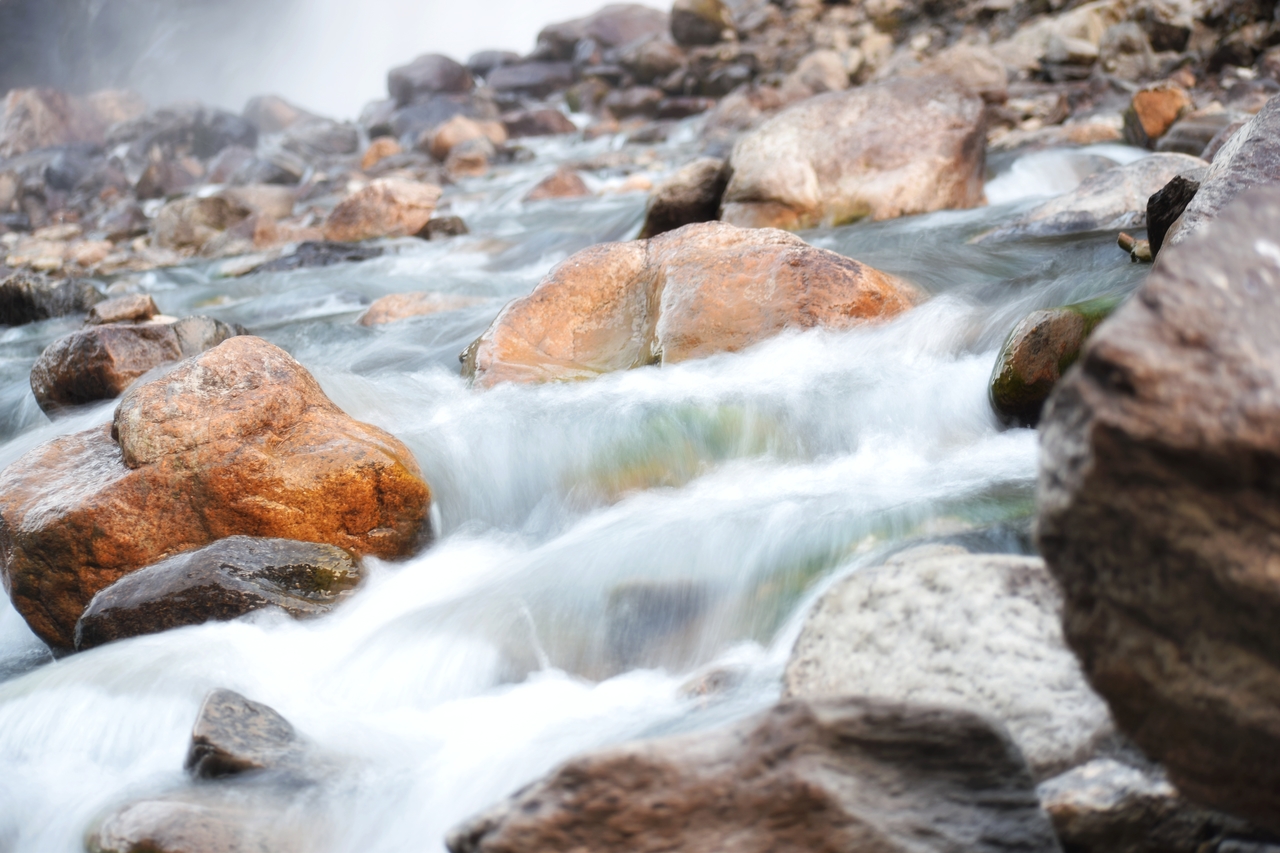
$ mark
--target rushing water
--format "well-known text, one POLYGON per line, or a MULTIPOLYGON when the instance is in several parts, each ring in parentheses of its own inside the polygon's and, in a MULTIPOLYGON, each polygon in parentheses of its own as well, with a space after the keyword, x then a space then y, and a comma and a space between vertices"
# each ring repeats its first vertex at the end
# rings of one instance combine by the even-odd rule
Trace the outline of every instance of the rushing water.
MULTIPOLYGON (((574 754, 621 740, 719 724, 772 703, 805 606, 834 577, 912 541, 949 538, 992 551, 1027 549, 1036 451, 1034 431, 1001 429, 987 404, 987 381, 1002 337, 1027 311, 1133 289, 1143 276, 1105 234, 979 246, 966 241, 1044 194, 1064 190, 1101 165, 1133 158, 1132 149, 1040 153, 1015 161, 990 183, 996 208, 809 232, 807 239, 919 283, 933 299, 891 324, 855 332, 787 334, 742 353, 607 376, 588 383, 472 391, 458 376, 457 355, 512 296, 526 293, 553 264, 586 245, 635 235, 642 219, 644 193, 615 194, 622 172, 592 179, 602 194, 589 200, 521 204, 522 194, 560 161, 608 155, 618 140, 535 144, 533 159, 450 190, 452 209, 470 222, 473 235, 441 243, 399 242, 383 258, 340 268, 223 278, 217 262, 134 277, 167 314, 204 313, 244 325, 295 354, 346 412, 390 430, 412 448, 434 490, 437 544, 405 564, 370 563, 368 583, 335 614, 302 624, 270 613, 125 641, 53 662, 6 601, 0 603, 0 851, 75 851, 96 819, 120 803, 181 788, 184 753, 199 702, 209 688, 227 687, 276 707, 327 756, 326 782, 289 793, 274 820, 316 851, 440 850, 446 829, 574 754), (488 297, 474 308, 368 329, 352 322, 372 297, 413 289, 488 297), (646 618, 645 602, 665 601, 667 619, 646 618)), ((26 377, 39 350, 74 323, 50 321, 0 335, 0 466, 51 437, 109 420, 109 402, 51 423, 37 410, 26 377)), ((687 155, 691 127, 672 144, 634 151, 655 177, 687 155)))

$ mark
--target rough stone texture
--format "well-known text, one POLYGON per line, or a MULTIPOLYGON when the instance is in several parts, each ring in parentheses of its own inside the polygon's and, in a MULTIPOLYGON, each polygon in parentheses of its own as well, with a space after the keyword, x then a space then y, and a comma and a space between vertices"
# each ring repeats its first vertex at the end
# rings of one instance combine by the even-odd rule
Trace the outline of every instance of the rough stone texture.
POLYGON ((1118 299, 1102 298, 1081 304, 1033 312, 1018 324, 1005 341, 993 371, 990 387, 990 398, 994 409, 1006 423, 1031 427, 1037 425, 1045 401, 1064 373, 1077 359, 1087 337, 1118 306, 1118 299))
POLYGON ((398 107, 404 107, 431 95, 469 92, 474 87, 474 82, 467 68, 446 56, 438 54, 427 54, 419 57, 409 64, 392 69, 388 76, 388 91, 398 107))
POLYGON ((660 182, 652 191, 640 237, 649 238, 691 224, 717 220, 723 194, 728 183, 728 174, 725 161, 717 158, 699 158, 681 168, 674 174, 660 182))
POLYGON ((1060 849, 1036 800, 1024 763, 1007 736, 974 714, 846 698, 813 703, 787 702, 731 728, 621 746, 574 759, 497 807, 450 832, 446 841, 450 853, 522 853, 526 851, 629 851, 643 853, 732 850, 736 853, 844 853, 850 851, 909 853, 1047 853, 1060 849))
POLYGON ((852 695, 967 710, 991 717, 1006 725, 1037 778, 1045 778, 1084 761, 1113 733, 1106 706, 1090 689, 1061 634, 1061 595, 1041 560, 1027 557, 940 552, 937 548, 905 552, 884 565, 855 572, 826 593, 807 618, 784 675, 784 696, 798 698, 852 695))
POLYGON ((1271 187, 1245 197, 1181 246, 1166 246, 1143 288, 1094 333, 1075 367, 1052 395, 1044 416, 1038 503, 1039 548, 1065 589, 1065 633, 1095 687, 1108 700, 1118 725, 1150 756, 1166 766, 1175 785, 1188 797, 1280 831, 1280 587, 1274 559, 1280 548, 1280 491, 1273 473, 1280 463, 1280 254, 1280 190, 1271 187))
POLYGON ((1172 246, 1184 241, 1215 218, 1240 195, 1252 188, 1280 182, 1280 96, 1271 99, 1253 119, 1238 130, 1219 150, 1205 173, 1196 196, 1167 235, 1166 242, 1172 246))
POLYGON ((188 318, 182 329, 187 330, 193 321, 200 320, 212 326, 201 334, 180 335, 178 324, 111 324, 90 326, 57 339, 44 350, 33 366, 29 380, 34 395, 43 412, 54 413, 64 408, 117 397, 137 379, 152 369, 193 355, 216 346, 237 333, 224 323, 207 318, 188 318))
POLYGON ((299 618, 326 614, 360 579, 360 567, 348 553, 334 546, 285 540, 232 536, 200 549, 180 554, 127 575, 95 595, 76 626, 76 649, 81 651, 113 641, 211 621, 227 621, 272 606, 299 618))
POLYGON ((554 173, 541 181, 525 195, 524 200, 530 202, 557 199, 578 198, 591 195, 590 189, 579 173, 571 167, 562 166, 554 173))
POLYGON ((490 327, 464 354, 464 372, 484 387, 506 381, 529 382, 584 379, 606 372, 653 364, 670 363, 748 347, 784 330, 823 327, 841 329, 892 317, 912 307, 920 297, 911 285, 837 254, 812 247, 782 231, 742 229, 716 222, 687 226, 652 239, 599 245, 579 252, 552 270, 529 296, 510 302, 490 327))
POLYGON ((156 216, 152 228, 152 240, 159 247, 173 250, 199 252, 229 229, 248 219, 252 212, 247 208, 235 203, 224 196, 213 196, 204 198, 191 197, 178 199, 165 205, 156 216))
POLYGON ((1178 174, 1200 169, 1207 165, 1204 161, 1187 155, 1163 153, 1149 156, 1124 166, 1117 166, 1087 178, 1075 189, 1050 200, 1026 213, 1010 224, 996 228, 980 237, 977 242, 1052 236, 1087 231, 1145 228, 1149 198, 1178 174))
POLYGON ((736 225, 798 229, 824 224, 841 224, 867 217, 878 220, 945 209, 970 208, 984 203, 985 134, 983 101, 945 77, 895 80, 815 97, 789 107, 737 142, 730 159, 732 176, 725 194, 722 219, 736 225))
POLYGON ((722 0, 675 0, 671 11, 670 26, 672 37, 678 45, 687 46, 712 45, 720 41, 724 30, 733 28, 731 13, 722 0))
POLYGON ((98 303, 91 308, 85 320, 86 325, 96 325, 149 320, 160 313, 151 294, 127 294, 110 298, 98 303))
POLYGON ((38 635, 56 650, 70 650, 76 621, 94 595, 127 574, 171 556, 237 534, 329 543, 355 554, 394 558, 412 554, 430 534, 427 518, 430 493, 410 452, 388 433, 345 416, 324 394, 313 378, 285 352, 255 337, 239 336, 184 363, 160 379, 130 389, 117 408, 113 424, 53 440, 29 452, 0 474, 0 552, 5 586, 17 608, 38 635))
POLYGON ((1147 222, 1148 238, 1152 256, 1157 256, 1169 230, 1185 210, 1197 193, 1206 170, 1200 169, 1175 176, 1170 182, 1149 198, 1147 208, 1147 222))
POLYGON ((380 325, 414 317, 425 316, 437 313, 462 309, 486 301, 482 298, 461 295, 426 292, 415 292, 402 294, 393 294, 376 299, 358 320, 359 324, 367 327, 380 325))
POLYGON ((279 767, 296 759, 301 745, 297 734, 292 725, 274 709, 226 689, 216 689, 207 695, 198 714, 184 768, 196 778, 212 779, 279 767))
POLYGON ((60 281, 52 280, 40 275, 22 272, 16 272, 0 276, 0 323, 16 326, 70 314, 87 312, 106 297, 88 281, 80 279, 60 281))
POLYGON ((422 229, 430 219, 441 194, 440 188, 433 185, 388 178, 376 180, 346 198, 335 207, 324 225, 325 240, 336 242, 355 242, 379 238, 412 236, 422 229))
POLYGON ((1192 99, 1188 93, 1175 83, 1165 81, 1140 89, 1134 96, 1125 116, 1125 136, 1130 143, 1139 147, 1154 148, 1157 142, 1183 114, 1193 107, 1192 99))
POLYGON ((1246 845, 1239 853, 1256 853, 1249 842, 1266 838, 1240 820, 1185 802, 1159 769, 1144 771, 1109 758, 1099 758, 1040 784, 1037 792, 1065 849, 1074 853, 1202 853, 1209 850, 1228 851, 1222 842, 1241 837, 1246 845))

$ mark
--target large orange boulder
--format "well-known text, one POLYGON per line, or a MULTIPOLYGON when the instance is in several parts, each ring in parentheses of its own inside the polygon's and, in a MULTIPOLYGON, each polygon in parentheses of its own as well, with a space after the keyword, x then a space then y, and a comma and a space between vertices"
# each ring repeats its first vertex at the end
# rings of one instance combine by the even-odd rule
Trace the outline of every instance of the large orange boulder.
POLYGON ((533 382, 582 379, 613 371, 653 364, 671 363, 746 348, 786 329, 827 328, 842 329, 895 316, 916 304, 920 295, 911 285, 838 254, 810 246, 799 238, 778 230, 752 230, 717 222, 689 225, 651 239, 599 245, 575 254, 556 268, 529 295, 508 304, 485 333, 463 354, 464 372, 484 387, 506 381, 533 382))
POLYGON ((966 209, 984 204, 985 152, 984 100, 945 75, 919 78, 902 78, 809 98, 784 110, 738 140, 730 159, 731 177, 723 199, 722 220, 738 225, 796 230, 826 224, 842 224, 865 218, 880 220, 947 209, 966 209))
POLYGON ((38 636, 59 652, 72 649, 76 621, 95 594, 123 576, 167 557, 237 534, 332 544, 356 554, 392 558, 408 556, 431 535, 427 515, 431 494, 409 449, 383 430, 351 419, 329 400, 311 375, 285 352, 259 338, 240 335, 184 363, 159 380, 133 387, 122 399, 112 424, 52 440, 25 455, 0 475, 0 576, 15 606, 38 636))

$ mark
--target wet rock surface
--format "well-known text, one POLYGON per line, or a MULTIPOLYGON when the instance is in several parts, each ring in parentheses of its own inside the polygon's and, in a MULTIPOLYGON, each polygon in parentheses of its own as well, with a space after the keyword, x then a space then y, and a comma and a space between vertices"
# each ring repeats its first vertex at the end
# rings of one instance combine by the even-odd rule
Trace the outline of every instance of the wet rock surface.
POLYGON ((484 302, 483 298, 459 295, 428 292, 416 292, 403 294, 391 294, 375 300, 358 320, 359 325, 372 327, 415 317, 426 316, 437 313, 462 309, 484 302))
POLYGON ((68 280, 60 281, 24 272, 10 272, 0 277, 0 323, 15 326, 61 316, 86 312, 107 297, 87 280, 68 280))
POLYGON ((881 849, 887 851, 1055 851, 1060 849, 1034 794, 1024 763, 1005 734, 979 716, 919 706, 848 699, 786 703, 731 728, 664 740, 643 741, 590 754, 571 761, 496 808, 453 830, 446 841, 451 853, 565 849, 657 851, 722 849, 726 837, 741 851, 881 849))
POLYGON ((1280 654, 1273 629, 1280 598, 1270 567, 1279 510, 1265 474, 1276 454, 1272 387, 1279 381, 1275 297, 1280 291, 1280 251, 1272 252, 1275 223, 1280 222, 1280 197, 1271 188, 1247 195, 1177 246, 1166 246, 1144 288, 1097 331, 1050 401, 1044 420, 1038 504, 1040 549, 1065 590, 1065 633, 1095 688, 1108 700, 1118 725, 1149 755, 1166 766, 1175 785, 1189 798, 1279 830, 1280 722, 1273 699, 1280 684, 1280 654))
POLYGON ((1104 702, 1093 693, 1063 639, 1060 624, 1062 601, 1055 582, 1040 559, 1001 555, 970 555, 957 548, 909 550, 879 567, 858 570, 827 592, 808 615, 784 674, 784 697, 809 699, 850 695, 971 711, 1005 724, 1037 778, 1046 778, 1085 761, 1112 737, 1112 725, 1104 702))
POLYGON ((197 550, 180 554, 130 574, 95 595, 78 622, 75 631, 76 648, 80 651, 118 640, 213 621, 228 621, 265 608, 277 608, 297 618, 324 615, 356 586, 361 576, 360 566, 347 552, 333 546, 287 540, 232 536, 197 550))
POLYGON ((728 174, 725 161, 717 158, 700 158, 683 167, 674 174, 657 185, 652 191, 640 237, 649 238, 694 223, 715 221, 718 217, 721 200, 728 183, 728 174))
POLYGON ((409 450, 387 433, 347 417, 323 393, 312 377, 283 351, 257 338, 240 336, 182 364, 162 378, 133 388, 120 402, 112 425, 59 438, 37 448, 0 473, 0 540, 3 544, 5 585, 16 608, 49 646, 67 651, 74 646, 74 626, 93 596, 125 575, 172 555, 233 535, 277 537, 332 544, 355 554, 393 558, 410 554, 431 535, 426 516, 430 493, 409 450))
POLYGON ((510 381, 533 382, 585 379, 606 372, 653 364, 671 363, 744 348, 788 328, 844 328, 890 318, 911 308, 920 297, 913 286, 839 255, 813 247, 784 232, 743 229, 721 223, 691 225, 646 241, 607 244, 582 251, 554 269, 529 296, 510 303, 481 337, 464 354, 464 372, 482 387, 510 381))
POLYGON ((308 241, 300 244, 294 252, 290 254, 257 267, 256 272, 284 272, 302 269, 327 267, 343 263, 356 263, 381 257, 385 250, 377 246, 327 241, 308 241))
POLYGON ((229 690, 221 689, 211 692, 204 700, 192 732, 191 742, 184 767, 195 778, 212 779, 271 769, 296 762, 303 747, 299 737, 291 724, 274 709, 229 690))
POLYGON ((982 100, 943 77, 918 79, 901 79, 811 98, 784 111, 738 141, 730 158, 731 177, 723 199, 722 220, 736 225, 795 229, 824 224, 844 224, 863 218, 879 220, 944 209, 975 207, 983 202, 984 145, 982 100), (851 149, 861 153, 854 159, 846 155, 851 149))

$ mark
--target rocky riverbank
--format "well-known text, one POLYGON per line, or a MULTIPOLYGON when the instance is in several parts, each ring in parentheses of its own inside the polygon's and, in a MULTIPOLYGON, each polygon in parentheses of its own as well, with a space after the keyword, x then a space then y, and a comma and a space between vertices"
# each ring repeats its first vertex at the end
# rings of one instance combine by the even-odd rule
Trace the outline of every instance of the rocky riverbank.
MULTIPOLYGON (((54 435, 15 454, 0 474, 0 577, 17 613, 53 655, 89 659, 143 638, 244 618, 335 619, 368 584, 429 553, 446 512, 461 514, 477 484, 434 475, 437 449, 346 414, 377 388, 336 397, 262 327, 217 318, 221 296, 166 316, 157 276, 193 269, 217 283, 312 275, 404 259, 423 244, 465 240, 477 256, 511 252, 542 279, 501 307, 490 290, 386 292, 343 321, 346 334, 374 337, 428 319, 453 322, 468 399, 537 395, 758 353, 805 335, 873 335, 908 326, 922 339, 950 296, 866 239, 874 263, 848 257, 840 236, 934 213, 956 258, 969 251, 1008 257, 1103 237, 1111 265, 1154 264, 1137 294, 1102 287, 997 318, 957 347, 971 360, 1000 342, 981 428, 1039 427, 1043 438, 1034 554, 973 544, 992 529, 946 517, 964 536, 921 525, 857 541, 842 532, 814 564, 751 590, 753 631, 794 638, 765 707, 742 708, 692 734, 663 731, 520 772, 530 784, 422 845, 464 853, 569 850, 1262 852, 1280 850, 1280 647, 1272 627, 1280 593, 1271 563, 1277 507, 1271 484, 1280 250, 1270 237, 1280 219, 1280 18, 1274 3, 1197 0, 764 2, 760 0, 677 0, 670 12, 624 4, 544 28, 530 54, 425 55, 388 73, 387 93, 352 121, 321 117, 267 94, 235 113, 201 104, 150 105, 129 91, 9 90, 0 127, 0 322, 13 333, 51 323, 29 370, 31 398, 54 435), (613 195, 646 198, 644 220, 592 245, 511 246, 505 226, 467 224, 481 197, 553 218, 613 195), (1000 198, 991 174, 1022 158, 1078 147, 1069 190, 1000 198), (514 189, 508 178, 559 140, 592 151, 514 189), (807 600, 788 635, 777 612, 807 600)), ((93 852, 323 848, 327 829, 290 811, 308 797, 332 797, 361 772, 263 703, 220 688, 200 708, 183 781, 102 809, 87 838, 93 852)), ((716 583, 663 576, 610 585, 599 635, 566 604, 514 597, 467 629, 494 642, 500 685, 555 667, 595 679, 644 666, 704 664, 709 626, 747 620, 716 583)), ((565 502, 604 502, 687 485, 723 459, 824 455, 830 436, 801 430, 812 400, 791 396, 768 412, 717 409, 705 441, 659 461, 617 453, 565 502)), ((681 700, 729 709, 741 674, 730 666, 693 674, 681 700)), ((556 526, 532 511, 510 540, 556 526)), ((647 423, 615 444, 631 448, 662 430, 647 423)), ((445 627, 465 621, 463 604, 429 615, 445 627)), ((858 386, 810 393, 826 405, 858 386)), ((477 534, 451 516, 458 539, 477 534)))

